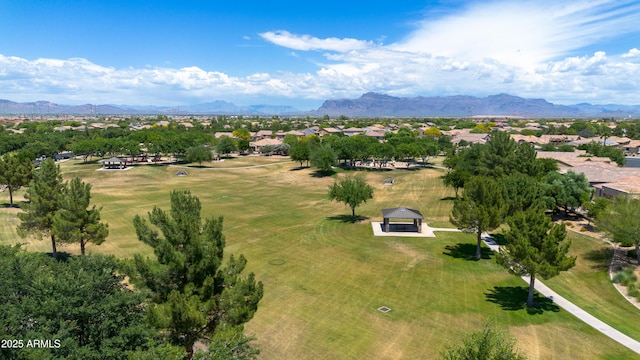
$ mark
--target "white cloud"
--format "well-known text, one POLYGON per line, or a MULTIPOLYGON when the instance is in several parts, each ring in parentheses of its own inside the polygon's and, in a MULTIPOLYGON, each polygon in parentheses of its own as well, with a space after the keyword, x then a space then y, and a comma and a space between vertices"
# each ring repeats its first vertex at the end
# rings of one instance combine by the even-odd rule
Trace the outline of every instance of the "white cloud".
POLYGON ((640 58, 640 50, 636 48, 632 48, 626 53, 622 55, 622 58, 640 58))
POLYGON ((484 59, 494 59, 504 64, 531 69, 543 62, 553 60, 566 55, 579 48, 632 31, 636 31, 640 6, 636 1, 543 1, 514 2, 500 1, 474 3, 460 12, 447 16, 434 19, 428 18, 421 23, 415 31, 392 47, 402 50, 427 53, 470 61, 480 61, 484 59))
POLYGON ((339 39, 334 37, 322 39, 308 35, 296 35, 284 30, 268 32, 259 34, 264 39, 277 45, 296 50, 308 51, 312 50, 345 52, 364 49, 371 46, 372 42, 348 38, 339 39))
POLYGON ((525 97, 544 98, 557 103, 577 103, 582 102, 639 104, 640 82, 640 51, 636 47, 621 55, 597 47, 600 41, 638 31, 635 24, 640 23, 640 5, 630 1, 583 0, 554 2, 541 1, 473 3, 460 11, 439 17, 429 16, 401 41, 387 45, 349 38, 318 38, 311 35, 295 35, 283 30, 259 34, 264 40, 292 50, 291 55, 299 59, 296 51, 323 51, 324 60, 314 72, 296 73, 288 71, 270 73, 258 72, 242 77, 217 71, 208 71, 199 67, 170 68, 149 67, 140 69, 104 67, 84 59, 27 59, 0 55, 0 98, 22 101, 43 99, 64 103, 105 103, 177 105, 217 99, 230 100, 246 97, 288 98, 293 105, 297 99, 314 99, 319 102, 327 98, 356 97, 365 92, 375 91, 397 96, 440 96, 464 94, 480 96, 501 93, 508 93, 525 97), (575 52, 586 47, 592 48, 589 55, 575 52))

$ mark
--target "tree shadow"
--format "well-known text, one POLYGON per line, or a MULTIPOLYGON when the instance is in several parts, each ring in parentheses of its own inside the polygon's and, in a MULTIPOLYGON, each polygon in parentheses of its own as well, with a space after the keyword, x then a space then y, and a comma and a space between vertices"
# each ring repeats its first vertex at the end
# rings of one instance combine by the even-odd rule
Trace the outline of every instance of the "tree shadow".
POLYGON ((326 217, 327 220, 335 221, 339 221, 345 223, 356 223, 367 220, 370 218, 368 217, 356 215, 356 217, 352 217, 351 215, 338 215, 334 216, 326 217))
MULTIPOLYGON (((70 254, 72 253, 61 251, 57 251, 57 261, 67 262, 69 259, 75 255, 70 254)), ((46 255, 53 258, 53 253, 51 252, 46 252, 46 255)))
POLYGON ((316 178, 322 178, 331 176, 335 174, 336 172, 332 170, 328 171, 326 171, 316 170, 310 174, 311 177, 316 178))
POLYGON ((502 246, 502 245, 506 245, 507 243, 506 239, 504 235, 500 233, 496 233, 488 235, 494 240, 496 244, 502 246))
POLYGON ((376 167, 375 167, 353 166, 340 166, 338 167, 346 172, 352 171, 379 172, 385 172, 394 170, 395 169, 389 168, 382 167, 384 168, 376 167))
MULTIPOLYGON (((476 256, 475 258, 477 244, 467 243, 459 243, 452 246, 449 245, 445 246, 445 250, 442 254, 458 259, 464 259, 472 261, 477 261, 476 256)), ((493 253, 490 249, 485 247, 481 247, 481 259, 491 259, 493 253)))
POLYGON ((12 206, 9 202, 3 203, 0 204, 0 208, 10 208, 19 209, 21 208, 29 202, 27 201, 19 200, 15 201, 15 199, 12 206))
POLYGON ((73 163, 72 166, 88 165, 92 165, 99 164, 99 160, 95 160, 96 159, 92 160, 84 161, 73 163))
POLYGON ((583 255, 584 259, 592 262, 591 268, 595 270, 608 270, 610 261, 612 260, 613 254, 613 249, 606 247, 598 249, 587 252, 583 255))
POLYGON ((561 220, 566 221, 578 221, 584 219, 579 215, 572 212, 566 213, 565 212, 561 210, 562 211, 555 211, 551 213, 552 221, 556 222, 561 220))
POLYGON ((487 292, 485 294, 487 301, 500 305, 503 310, 514 311, 520 310, 526 308, 528 314, 534 315, 541 314, 548 311, 558 312, 560 310, 559 306, 554 303, 552 299, 547 298, 537 293, 534 293, 534 307, 527 307, 526 305, 528 294, 528 287, 518 287, 514 286, 510 287, 503 287, 495 286, 487 292))
POLYGON ((306 169, 308 169, 311 167, 309 166, 297 166, 288 170, 291 171, 298 171, 306 169))
POLYGON ((454 196, 446 196, 448 197, 444 197, 439 200, 443 201, 451 201, 456 200, 456 197, 454 196))

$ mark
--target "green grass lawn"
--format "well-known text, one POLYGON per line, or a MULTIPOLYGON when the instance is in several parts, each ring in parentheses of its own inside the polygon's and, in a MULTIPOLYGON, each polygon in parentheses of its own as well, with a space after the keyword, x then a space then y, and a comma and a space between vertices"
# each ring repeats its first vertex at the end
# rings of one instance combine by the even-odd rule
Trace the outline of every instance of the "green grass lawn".
MULTIPOLYGON (((96 171, 99 165, 68 162, 62 164, 65 180, 77 175, 91 183, 94 203, 102 208, 102 217, 109 225, 110 235, 102 246, 88 246, 88 252, 114 254, 120 257, 131 257, 135 252, 152 256, 151 249, 136 240, 131 217, 150 211, 156 205, 168 209, 170 190, 189 189, 201 199, 204 216, 225 216, 226 254, 244 254, 249 262, 248 267, 265 286, 265 295, 255 316, 246 326, 246 333, 256 336, 263 359, 428 359, 436 357, 451 342, 456 342, 467 332, 479 330, 488 318, 509 329, 530 359, 633 359, 635 354, 584 324, 551 303, 546 303, 537 312, 528 312, 523 305, 526 300, 526 284, 497 265, 491 257, 477 262, 467 259, 475 252, 473 235, 460 233, 438 233, 436 238, 373 237, 370 220, 381 220, 381 208, 403 206, 420 210, 430 226, 447 227, 453 190, 442 187, 440 170, 358 171, 374 188, 374 198, 355 211, 367 219, 354 223, 348 221, 349 207, 327 200, 327 187, 334 181, 334 177, 317 177, 311 169, 297 169, 298 163, 274 164, 274 158, 245 157, 230 160, 228 170, 189 168, 187 177, 176 176, 177 167, 141 166, 125 171, 96 171), (396 179, 394 186, 384 186, 382 180, 389 177, 396 179), (386 315, 376 310, 381 306, 392 308, 386 315), (266 167, 243 167, 271 163, 266 167)), ((17 209, 1 208, 0 213, 0 244, 26 242, 29 250, 51 251, 47 240, 21 239, 15 233, 17 209)), ((592 287, 579 294, 588 303, 598 292, 615 291, 608 282, 588 282, 592 287)), ((568 279, 566 289, 571 292, 586 285, 568 279)), ((77 246, 60 246, 59 250, 77 254, 77 246)), ((8 201, 6 193, 0 193, 0 203, 8 201)), ((222 168, 227 161, 213 165, 222 168)), ((631 318, 624 312, 619 318, 631 318)))
POLYGON ((561 295, 593 315, 634 339, 640 339, 640 329, 637 325, 640 321, 640 311, 626 300, 611 284, 608 271, 608 266, 612 253, 611 247, 603 241, 581 234, 569 231, 569 237, 572 241, 571 254, 577 257, 576 266, 556 277, 543 282, 561 295))

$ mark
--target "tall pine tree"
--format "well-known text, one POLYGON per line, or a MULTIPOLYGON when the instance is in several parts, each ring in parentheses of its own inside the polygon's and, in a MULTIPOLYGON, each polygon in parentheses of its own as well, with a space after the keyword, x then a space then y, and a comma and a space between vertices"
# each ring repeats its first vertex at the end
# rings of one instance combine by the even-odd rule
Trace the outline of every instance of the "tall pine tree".
POLYGON ((476 176, 471 178, 465 186, 463 197, 455 200, 450 220, 455 226, 464 231, 473 232, 476 236, 477 243, 475 257, 478 261, 481 257, 481 251, 482 233, 496 228, 501 224, 505 209, 501 189, 497 182, 490 178, 476 176))
POLYGON ((244 323, 252 318, 263 295, 263 284, 256 281, 253 273, 241 277, 247 261, 242 255, 238 258, 231 256, 223 267, 223 254, 225 239, 222 232, 223 218, 207 218, 202 224, 200 200, 188 191, 172 191, 171 196, 171 207, 168 213, 156 206, 148 215, 149 222, 137 215, 133 220, 138 239, 153 247, 157 260, 144 259, 136 254, 135 264, 142 281, 152 291, 151 321, 159 328, 165 330, 171 343, 185 347, 188 359, 193 356, 194 343, 221 332, 236 328, 241 330, 244 323))
POLYGON ((56 165, 53 159, 49 158, 41 163, 40 168, 33 172, 33 177, 24 196, 30 201, 23 208, 24 212, 17 215, 21 221, 18 227, 18 233, 23 237, 30 233, 34 233, 39 236, 49 235, 51 239, 53 257, 57 259, 56 238, 52 230, 54 216, 59 209, 60 205, 60 197, 64 186, 59 166, 56 165))
POLYGON ((86 244, 90 242, 99 245, 105 240, 108 233, 108 226, 100 221, 100 209, 95 206, 89 208, 91 196, 91 184, 82 182, 77 176, 70 183, 66 184, 63 190, 60 202, 60 209, 55 215, 53 221, 53 233, 60 242, 67 243, 80 243, 81 254, 85 256, 85 250, 86 244))
POLYGON ((530 307, 534 305, 533 297, 536 276, 546 279, 556 276, 562 271, 566 271, 575 265, 575 257, 566 256, 572 241, 566 239, 566 225, 555 224, 544 212, 544 208, 540 203, 527 209, 514 214, 508 221, 510 229, 505 235, 507 244, 501 247, 497 258, 499 263, 513 273, 519 276, 529 275, 529 291, 526 305, 530 307))

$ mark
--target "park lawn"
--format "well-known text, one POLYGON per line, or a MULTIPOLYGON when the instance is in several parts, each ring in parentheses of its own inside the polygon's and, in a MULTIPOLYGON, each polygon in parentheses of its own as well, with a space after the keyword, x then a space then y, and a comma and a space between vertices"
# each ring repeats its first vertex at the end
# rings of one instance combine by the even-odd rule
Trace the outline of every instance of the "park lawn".
MULTIPOLYGON (((171 189, 189 189, 202 200, 204 216, 225 216, 226 254, 244 254, 248 260, 248 267, 265 286, 265 295, 254 318, 246 326, 247 333, 256 337, 264 359, 342 359, 365 358, 388 359, 434 358, 450 343, 457 342, 466 332, 479 330, 488 318, 509 329, 531 359, 566 358, 595 359, 632 358, 634 354, 548 302, 539 313, 529 314, 523 305, 526 298, 526 284, 499 267, 487 252, 488 259, 474 261, 467 259, 475 252, 473 235, 460 233, 438 233, 436 238, 373 237, 369 220, 381 220, 381 208, 403 206, 420 210, 429 226, 447 226, 453 191, 441 185, 442 170, 342 171, 332 177, 318 177, 311 169, 297 169, 297 163, 275 164, 270 166, 221 170, 191 168, 187 177, 176 176, 177 167, 139 166, 126 171, 96 171, 98 164, 62 163, 65 180, 77 175, 92 184, 93 203, 102 207, 102 217, 109 225, 110 234, 104 245, 87 247, 89 252, 131 257, 135 253, 152 256, 151 249, 136 239, 131 220, 135 214, 145 215, 155 204, 167 210, 171 189), (327 200, 327 187, 338 177, 353 174, 363 175, 374 188, 374 198, 355 210, 362 219, 351 223, 349 207, 327 200), (388 177, 394 177, 395 185, 387 187, 381 183, 388 177), (385 314, 376 309, 385 305, 393 310, 385 314)), ((18 210, 0 209, 0 244, 22 241, 15 233, 15 221, 8 221, 18 210)), ((48 241, 28 240, 30 250, 50 251, 48 241)), ((76 245, 59 248, 74 254, 79 252, 76 245)), ((0 201, 6 201, 4 192, 0 201)))
POLYGON ((608 267, 612 254, 611 246, 604 241, 568 230, 568 238, 572 240, 570 254, 577 257, 576 266, 554 278, 544 281, 550 288, 596 317, 636 340, 640 340, 640 330, 637 326, 640 321, 640 310, 631 304, 612 286, 608 271, 608 267))
POLYGON ((232 155, 218 160, 203 162, 202 165, 198 163, 182 164, 176 164, 175 167, 181 167, 194 168, 194 167, 201 168, 229 168, 253 166, 259 166, 278 163, 288 163, 291 161, 289 157, 281 156, 260 156, 238 155, 232 155))

